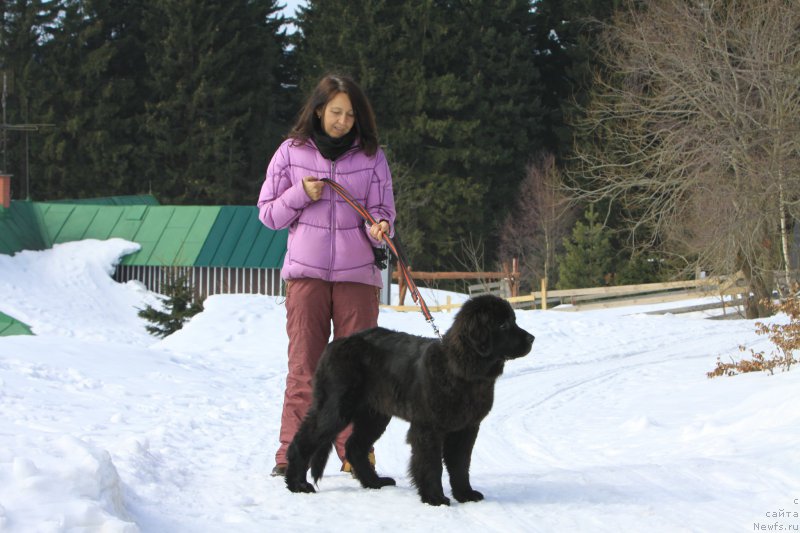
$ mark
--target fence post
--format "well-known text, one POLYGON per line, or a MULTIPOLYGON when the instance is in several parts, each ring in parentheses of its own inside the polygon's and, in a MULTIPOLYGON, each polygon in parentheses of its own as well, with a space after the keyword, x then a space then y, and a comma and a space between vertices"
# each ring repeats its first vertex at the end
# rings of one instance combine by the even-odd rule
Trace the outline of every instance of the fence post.
POLYGON ((404 276, 400 275, 398 277, 399 300, 399 306, 404 305, 404 302, 407 288, 405 282, 404 276))
POLYGON ((543 278, 541 281, 542 306, 542 310, 547 310, 547 278, 543 278))
POLYGON ((518 296, 520 280, 519 265, 518 258, 514 257, 512 260, 511 285, 511 296, 514 297, 518 296))
POLYGON ((10 207, 11 195, 11 174, 0 174, 0 206, 7 209, 10 207))
POLYGON ((392 274, 392 265, 390 260, 387 260, 387 265, 385 269, 381 271, 381 276, 383 284, 380 295, 380 303, 387 305, 391 305, 391 296, 392 274))

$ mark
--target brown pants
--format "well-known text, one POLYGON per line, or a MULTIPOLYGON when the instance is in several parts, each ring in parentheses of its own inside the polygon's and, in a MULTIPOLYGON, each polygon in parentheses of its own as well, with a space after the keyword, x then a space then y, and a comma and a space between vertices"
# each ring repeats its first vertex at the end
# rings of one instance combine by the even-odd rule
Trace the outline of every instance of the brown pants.
MULTIPOLYGON (((287 311, 287 331, 289 339, 288 369, 280 433, 280 445, 276 455, 276 464, 286 463, 286 451, 312 402, 312 378, 323 350, 329 341, 332 321, 334 338, 344 337, 377 325, 378 313, 378 289, 374 286, 359 283, 333 282, 307 278, 292 280, 287 283, 286 307, 287 311)), ((335 444, 339 458, 344 461, 344 444, 351 431, 349 425, 338 437, 335 444)))

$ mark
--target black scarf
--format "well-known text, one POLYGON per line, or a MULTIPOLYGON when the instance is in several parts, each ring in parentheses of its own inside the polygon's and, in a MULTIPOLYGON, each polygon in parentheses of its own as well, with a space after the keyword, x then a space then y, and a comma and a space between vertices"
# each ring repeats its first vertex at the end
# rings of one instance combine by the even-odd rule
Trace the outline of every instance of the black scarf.
POLYGON ((356 129, 352 128, 347 134, 339 138, 334 138, 322 131, 318 124, 315 124, 312 137, 319 151, 325 159, 334 161, 350 149, 356 137, 356 129))

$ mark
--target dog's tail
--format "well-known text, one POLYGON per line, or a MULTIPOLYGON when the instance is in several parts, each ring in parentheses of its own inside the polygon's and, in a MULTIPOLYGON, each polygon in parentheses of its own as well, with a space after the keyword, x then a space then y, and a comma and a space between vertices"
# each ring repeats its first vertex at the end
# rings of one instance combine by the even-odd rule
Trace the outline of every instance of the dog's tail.
POLYGON ((309 460, 311 474, 316 484, 322 478, 330 453, 339 434, 352 422, 355 411, 363 395, 361 374, 355 373, 350 377, 352 381, 349 387, 333 398, 328 397, 325 401, 320 401, 316 406, 319 410, 315 415, 313 425, 318 429, 316 445, 309 460))
POLYGON ((336 423, 331 426, 331 419, 321 416, 315 405, 310 409, 293 439, 287 451, 288 466, 287 471, 287 482, 297 476, 304 481, 307 470, 310 468, 315 484, 321 479, 333 444, 338 434, 346 426, 336 423))
POLYGON ((333 439, 330 443, 324 444, 318 447, 313 454, 310 460, 310 471, 315 484, 322 478, 333 444, 333 439))
POLYGON ((328 346, 315 375, 314 401, 316 445, 311 455, 309 463, 311 473, 315 483, 322 477, 331 450, 337 437, 352 421, 357 410, 364 403, 364 380, 365 370, 361 361, 355 354, 364 354, 370 348, 363 346, 364 340, 356 336, 335 341, 328 346))

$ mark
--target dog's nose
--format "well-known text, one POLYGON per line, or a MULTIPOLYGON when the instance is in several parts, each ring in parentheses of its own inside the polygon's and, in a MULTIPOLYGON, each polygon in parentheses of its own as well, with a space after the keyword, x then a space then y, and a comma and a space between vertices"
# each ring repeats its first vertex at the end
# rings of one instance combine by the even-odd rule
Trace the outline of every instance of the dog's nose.
POLYGON ((526 332, 527 337, 527 341, 531 344, 534 342, 535 338, 532 334, 526 332))

